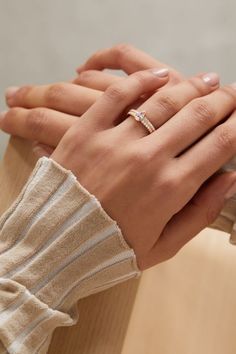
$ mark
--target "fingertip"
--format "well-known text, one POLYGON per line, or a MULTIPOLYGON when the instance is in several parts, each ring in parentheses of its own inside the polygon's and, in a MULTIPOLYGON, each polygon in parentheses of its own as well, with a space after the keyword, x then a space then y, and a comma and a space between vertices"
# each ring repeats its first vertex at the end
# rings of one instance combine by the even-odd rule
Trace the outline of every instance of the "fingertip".
POLYGON ((211 87, 211 88, 215 88, 219 86, 220 84, 220 78, 218 74, 214 72, 209 72, 211 73, 207 73, 203 75, 202 74, 202 79, 204 82, 205 83, 211 87))
POLYGON ((5 96, 6 104, 10 107, 13 103, 14 97, 17 92, 19 89, 19 87, 8 87, 5 91, 5 96))
POLYGON ((167 68, 162 68, 160 69, 151 69, 151 72, 156 76, 159 78, 168 79, 169 75, 169 69, 167 68))

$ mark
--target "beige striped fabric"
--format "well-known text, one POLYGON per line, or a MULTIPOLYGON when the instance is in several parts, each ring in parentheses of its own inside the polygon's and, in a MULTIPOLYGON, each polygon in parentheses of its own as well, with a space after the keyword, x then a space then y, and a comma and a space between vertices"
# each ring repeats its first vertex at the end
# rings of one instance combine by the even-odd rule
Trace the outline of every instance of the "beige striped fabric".
POLYGON ((116 222, 108 216, 97 199, 81 186, 72 172, 65 169, 50 158, 43 157, 39 159, 28 181, 15 202, 2 216, 0 220, 0 353, 23 354, 47 353, 54 328, 61 326, 71 326, 78 321, 77 300, 112 286, 133 277, 139 277, 141 273, 137 265, 135 253, 126 242, 116 222))
MULTIPOLYGON (((230 236, 229 240, 232 245, 236 245, 236 193, 234 196, 227 201, 223 209, 218 217, 209 227, 228 233, 230 236)), ((222 173, 236 170, 236 156, 235 156, 219 170, 219 173, 222 173)))

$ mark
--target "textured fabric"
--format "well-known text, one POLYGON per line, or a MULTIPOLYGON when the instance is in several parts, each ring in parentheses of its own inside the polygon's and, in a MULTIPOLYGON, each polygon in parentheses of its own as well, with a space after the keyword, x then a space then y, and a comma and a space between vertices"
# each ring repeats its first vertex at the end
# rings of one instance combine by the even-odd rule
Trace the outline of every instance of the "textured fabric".
POLYGON ((81 186, 72 172, 65 169, 50 158, 43 157, 39 159, 28 181, 15 202, 3 215, 0 221, 0 353, 22 353, 26 354, 41 353, 46 353, 54 329, 59 326, 71 326, 78 321, 77 300, 110 287, 118 283, 140 275, 140 271, 137 265, 135 253, 126 242, 116 222, 108 216, 97 199, 81 186))
MULTIPOLYGON (((226 232, 230 234, 230 238, 229 240, 231 244, 236 245, 236 194, 228 200, 225 205, 217 219, 209 226, 211 228, 226 232)), ((236 170, 236 156, 235 156, 219 170, 219 172, 234 171, 236 170)))

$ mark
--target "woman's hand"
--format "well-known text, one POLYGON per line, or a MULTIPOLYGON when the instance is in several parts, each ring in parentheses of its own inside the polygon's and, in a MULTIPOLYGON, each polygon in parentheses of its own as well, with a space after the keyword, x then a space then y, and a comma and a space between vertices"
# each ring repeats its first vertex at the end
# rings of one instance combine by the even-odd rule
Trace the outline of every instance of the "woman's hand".
MULTIPOLYGON (((161 69, 166 66, 145 53, 129 45, 122 44, 95 53, 80 70, 80 74, 74 81, 74 85, 70 83, 58 83, 49 85, 16 87, 10 88, 6 91, 6 101, 10 109, 8 112, 3 112, 0 116, 0 128, 7 133, 25 138, 36 142, 35 150, 38 156, 49 155, 65 133, 76 121, 100 96, 107 87, 122 80, 121 77, 96 70, 83 71, 86 67, 95 69, 100 68, 114 68, 122 70, 128 74, 143 69, 154 67, 161 69), (57 110, 59 114, 55 115, 53 110, 57 110)), ((176 70, 170 69, 170 79, 165 87, 181 81, 182 77, 176 70)))
POLYGON ((31 86, 24 86, 20 88, 9 88, 6 92, 6 101, 10 109, 0 114, 0 127, 4 132, 31 140, 36 140, 51 147, 55 147, 58 143, 69 127, 71 127, 86 110, 101 96, 102 92, 97 90, 90 89, 70 83, 56 83, 51 85, 31 86))
POLYGON ((87 87, 92 87, 104 90, 112 83, 114 76, 108 74, 105 79, 101 77, 101 70, 106 69, 117 69, 121 70, 127 74, 131 74, 137 71, 152 68, 160 69, 168 67, 170 72, 170 79, 168 85, 171 86, 183 80, 184 76, 176 70, 152 57, 146 53, 128 44, 120 44, 107 49, 100 50, 96 52, 82 65, 77 70, 79 76, 73 81, 87 87))
POLYGON ((145 111, 157 130, 149 135, 141 123, 137 122, 131 117, 126 118, 123 114, 141 95, 160 87, 160 79, 149 71, 135 73, 109 87, 91 108, 68 130, 51 157, 67 169, 72 170, 84 187, 96 196, 110 216, 117 221, 126 240, 135 251, 140 269, 145 269, 174 256, 184 245, 204 228, 213 222, 223 207, 226 198, 231 196, 230 188, 236 180, 236 172, 213 176, 236 152, 236 141, 235 114, 232 114, 236 105, 236 90, 230 86, 215 90, 218 86, 218 77, 213 74, 193 78, 155 94, 139 107, 139 111, 145 111), (117 126, 117 121, 121 121, 117 126))

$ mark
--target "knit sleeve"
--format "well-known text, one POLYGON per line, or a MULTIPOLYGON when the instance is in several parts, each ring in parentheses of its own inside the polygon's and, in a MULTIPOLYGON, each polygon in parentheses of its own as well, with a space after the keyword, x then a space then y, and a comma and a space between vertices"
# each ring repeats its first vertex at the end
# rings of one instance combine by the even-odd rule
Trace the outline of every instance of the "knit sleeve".
MULTIPOLYGON (((229 241, 232 245, 236 245, 236 194, 230 198, 225 204, 219 215, 216 219, 209 227, 215 229, 228 233, 230 236, 229 241)), ((219 172, 222 173, 227 172, 231 172, 236 170, 236 157, 235 155, 232 159, 219 169, 219 172)))
POLYGON ((17 199, 12 205, 2 216, 0 222, 0 353, 23 354, 46 353, 50 339, 55 328, 61 326, 70 326, 76 323, 78 319, 76 300, 110 287, 118 283, 140 275, 134 251, 126 242, 117 224, 104 210, 99 201, 84 188, 80 184, 72 172, 65 169, 53 160, 49 158, 44 157, 39 159, 29 179, 17 199))

